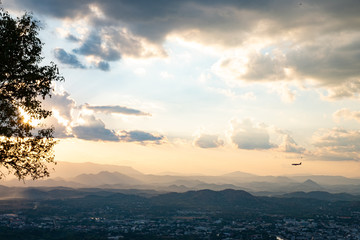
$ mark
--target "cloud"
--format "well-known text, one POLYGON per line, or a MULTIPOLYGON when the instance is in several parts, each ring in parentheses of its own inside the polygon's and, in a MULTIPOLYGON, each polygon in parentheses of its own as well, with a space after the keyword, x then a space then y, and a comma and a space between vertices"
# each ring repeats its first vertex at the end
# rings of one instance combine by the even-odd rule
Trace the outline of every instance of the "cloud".
POLYGON ((252 1, 197 1, 193 0, 175 1, 158 1, 150 3, 143 0, 127 0, 123 1, 111 0, 104 1, 98 0, 82 0, 74 2, 69 0, 54 0, 50 3, 45 0, 13 0, 20 10, 24 8, 58 18, 75 20, 80 19, 90 19, 91 28, 101 28, 110 26, 117 28, 125 27, 134 34, 155 43, 162 43, 166 37, 173 32, 183 32, 193 31, 192 35, 188 36, 199 41, 221 43, 225 45, 240 45, 252 37, 249 33, 265 36, 277 36, 281 37, 288 34, 300 38, 308 38, 308 42, 314 40, 313 36, 320 36, 326 33, 337 33, 341 31, 356 31, 358 26, 358 12, 360 5, 357 0, 346 0, 339 3, 332 1, 307 2, 300 6, 296 0, 286 0, 274 1, 270 0, 252 1))
POLYGON ((96 118, 92 115, 83 115, 79 118, 84 122, 80 125, 72 127, 72 131, 75 136, 80 139, 96 141, 119 141, 119 138, 114 131, 105 128, 105 125, 101 120, 96 118))
POLYGON ((73 50, 73 52, 78 54, 87 56, 94 55, 99 57, 107 61, 113 61, 118 60, 122 57, 121 56, 120 52, 108 45, 104 44, 99 34, 94 32, 90 34, 89 35, 81 45, 80 47, 73 50))
POLYGON ((98 61, 100 62, 95 63, 95 67, 103 71, 110 71, 110 66, 108 62, 102 61, 98 61))
POLYGON ((63 92, 51 92, 51 98, 46 98, 42 103, 42 107, 47 110, 52 111, 52 116, 46 119, 45 124, 51 126, 55 127, 55 132, 54 136, 57 138, 62 138, 73 137, 71 130, 71 124, 73 120, 72 112, 75 107, 76 109, 76 104, 75 100, 70 97, 70 94, 65 91, 63 92))
POLYGON ((124 131, 126 130, 119 131, 111 130, 106 128, 104 123, 93 115, 81 115, 79 120, 80 124, 72 127, 72 132, 76 138, 87 140, 96 141, 103 141, 126 142, 137 142, 143 144, 153 143, 156 144, 161 144, 165 141, 165 137, 161 135, 157 135, 150 133, 138 130, 134 131, 124 131))
MULTIPOLYGON (((15 0, 9 5, 21 9, 26 9, 45 15, 67 20, 67 23, 75 24, 81 20, 86 22, 86 32, 77 43, 74 53, 95 58, 99 61, 108 62, 117 61, 124 57, 134 57, 141 58, 166 56, 163 44, 172 36, 200 44, 228 49, 238 54, 223 57, 218 63, 219 68, 217 73, 225 79, 228 79, 225 73, 240 81, 253 82, 296 81, 310 81, 315 83, 314 87, 322 87, 329 91, 329 99, 358 96, 360 89, 351 90, 350 85, 359 85, 360 69, 360 37, 359 22, 360 2, 356 0, 332 1, 323 0, 303 2, 300 6, 298 0, 227 1, 197 1, 193 0, 148 2, 143 0, 126 0, 122 1, 112 0, 82 0, 78 1, 62 0, 15 0)), ((98 67, 103 70, 109 70, 105 65, 98 67)))
POLYGON ((240 149, 247 149, 251 150, 256 149, 269 149, 277 146, 271 143, 270 144, 270 139, 269 134, 266 127, 262 125, 254 126, 253 122, 249 119, 245 119, 241 122, 235 119, 231 121, 232 128, 231 137, 232 142, 240 149))
POLYGON ((339 36, 334 33, 325 37, 317 39, 310 43, 303 39, 297 39, 295 38, 291 41, 300 41, 289 45, 285 45, 274 38, 268 43, 261 46, 261 47, 250 44, 241 48, 222 58, 213 66, 213 71, 219 76, 223 78, 230 78, 237 81, 254 82, 266 82, 312 81, 318 85, 315 86, 325 87, 329 90, 330 98, 334 98, 350 97, 359 92, 360 61, 360 50, 354 48, 354 42, 360 40, 360 31, 358 32, 359 39, 351 36, 339 36))
POLYGON ((55 111, 54 110, 52 116, 48 117, 44 122, 45 126, 48 126, 53 128, 54 130, 54 134, 52 135, 56 138, 69 138, 74 137, 72 133, 71 134, 71 130, 68 125, 68 122, 59 120, 59 116, 57 114, 53 114, 57 112, 55 111))
POLYGON ((284 83, 278 83, 280 84, 270 86, 271 92, 276 92, 280 97, 283 102, 287 103, 291 103, 295 101, 296 97, 296 91, 291 89, 289 85, 284 83))
POLYGON ((151 143, 160 144, 164 143, 166 137, 154 134, 138 130, 137 131, 113 130, 106 128, 105 123, 94 115, 94 113, 117 114, 121 114, 139 116, 150 116, 150 114, 139 110, 122 106, 92 106, 87 104, 80 106, 76 104, 75 100, 70 97, 70 93, 65 92, 53 92, 51 97, 43 101, 43 107, 48 110, 52 110, 53 113, 51 117, 47 118, 45 124, 55 127, 55 132, 54 136, 58 138, 75 138, 93 141, 136 142, 143 144, 151 143))
POLYGON ((360 80, 352 80, 354 81, 349 81, 342 83, 338 85, 328 87, 327 89, 327 93, 326 95, 322 94, 322 98, 325 100, 338 100, 342 99, 349 98, 359 99, 360 95, 359 96, 360 90, 360 80))
POLYGON ((345 33, 341 36, 337 35, 331 35, 318 40, 311 43, 303 43, 296 48, 292 48, 286 55, 287 66, 292 69, 301 77, 317 80, 320 83, 328 85, 339 85, 338 83, 344 84, 356 80, 360 74, 360 62, 359 64, 360 56, 360 50, 353 48, 353 41, 360 41, 360 37, 353 38, 345 33))
POLYGON ((89 2, 88 0, 71 1, 69 0, 60 1, 60 0, 53 1, 50 3, 45 0, 36 1, 38 0, 32 0, 28 1, 24 0, 16 0, 12 2, 17 5, 20 10, 28 9, 36 12, 48 15, 58 18, 71 18, 69 19, 81 17, 90 13, 90 10, 88 6, 89 2))
POLYGON ((221 141, 217 135, 204 134, 200 134, 200 135, 196 137, 194 141, 194 145, 199 147, 202 148, 216 148, 221 146, 225 143, 222 140, 221 141))
POLYGON ((54 56, 62 63, 70 66, 73 68, 78 68, 85 69, 86 67, 77 59, 76 55, 71 54, 67 53, 64 49, 60 48, 56 48, 54 51, 54 56))
POLYGON ((98 112, 109 114, 113 113, 129 115, 146 116, 150 116, 150 114, 148 113, 146 113, 136 109, 129 108, 122 106, 98 106, 84 105, 85 108, 98 112))
POLYGON ((323 160, 334 160, 338 161, 345 160, 351 160, 360 161, 360 154, 359 156, 360 149, 360 130, 348 130, 341 128, 334 128, 332 129, 323 129, 316 132, 313 137, 313 144, 316 148, 313 153, 317 157, 323 160))
POLYGON ((68 34, 66 37, 66 39, 72 42, 78 42, 81 40, 79 38, 71 34, 68 34))
POLYGON ((285 134, 283 137, 283 142, 279 145, 279 149, 284 152, 291 153, 304 153, 306 149, 298 145, 295 141, 289 134, 285 134))
POLYGON ((352 111, 346 108, 342 108, 344 109, 337 110, 333 115, 334 118, 338 120, 339 119, 343 118, 347 120, 355 120, 359 122, 360 122, 360 111, 352 111))
POLYGON ((235 52, 228 56, 226 56, 219 60, 214 66, 214 70, 218 75, 244 81, 252 82, 275 81, 285 80, 284 62, 283 55, 277 51, 273 50, 270 54, 258 52, 254 50, 244 50, 242 51, 235 52))
POLYGON ((62 117, 67 119, 67 120, 71 121, 72 117, 71 111, 76 107, 76 103, 74 99, 71 98, 69 93, 65 91, 63 92, 53 92, 51 93, 51 97, 43 101, 43 106, 44 108, 49 110, 56 109, 62 117))
POLYGON ((161 144, 165 139, 165 137, 161 135, 155 135, 147 132, 136 130, 134 131, 123 131, 119 132, 119 139, 120 141, 131 142, 139 142, 143 144, 150 143, 161 144))

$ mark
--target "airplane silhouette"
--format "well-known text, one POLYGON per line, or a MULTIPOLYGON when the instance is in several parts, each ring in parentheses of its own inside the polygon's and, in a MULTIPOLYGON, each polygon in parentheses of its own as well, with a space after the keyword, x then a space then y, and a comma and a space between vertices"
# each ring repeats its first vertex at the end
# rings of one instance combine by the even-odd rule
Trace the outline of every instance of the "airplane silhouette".
POLYGON ((295 166, 298 166, 302 164, 302 162, 298 163, 294 163, 291 165, 295 166))

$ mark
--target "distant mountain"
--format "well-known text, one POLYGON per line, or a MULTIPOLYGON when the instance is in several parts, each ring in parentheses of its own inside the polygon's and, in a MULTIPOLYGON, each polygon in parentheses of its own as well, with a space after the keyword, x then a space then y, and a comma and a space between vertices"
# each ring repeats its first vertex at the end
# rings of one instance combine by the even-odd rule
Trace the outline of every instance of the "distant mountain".
POLYGON ((181 185, 185 186, 189 188, 193 188, 193 187, 203 184, 207 184, 204 182, 199 180, 185 179, 181 179, 183 178, 179 179, 178 179, 169 183, 172 185, 181 185))
POLYGON ((312 191, 312 192, 305 193, 307 192, 296 192, 284 194, 283 193, 282 197, 291 198, 309 198, 322 200, 329 201, 353 201, 360 200, 360 196, 356 196, 349 194, 345 193, 341 193, 333 194, 327 192, 321 191, 312 191))
MULTIPOLYGON (((1 200, 2 212, 26 212, 37 217, 46 216, 45 214, 63 214, 67 216, 76 215, 82 219, 85 211, 97 216, 102 212, 107 216, 134 216, 148 218, 145 216, 158 217, 167 216, 171 218, 175 217, 188 218, 195 222, 197 217, 204 218, 216 215, 220 218, 224 216, 230 216, 237 219, 260 216, 275 216, 279 219, 297 217, 303 219, 313 218, 318 215, 350 216, 354 213, 360 211, 360 203, 356 195, 352 201, 351 196, 340 194, 332 194, 325 192, 295 193, 277 197, 257 197, 245 191, 228 189, 221 191, 204 190, 179 193, 166 193, 162 194, 150 191, 103 189, 88 188, 84 189, 56 188, 8 188, 0 186, 0 195, 6 198, 1 200), (10 199, 5 196, 7 194, 22 196, 22 199, 10 199), (342 200, 347 197, 351 200, 342 200)), ((356 216, 347 223, 356 223, 356 216)))
POLYGON ((69 199, 80 198, 91 195, 106 197, 112 195, 116 193, 122 193, 126 195, 136 195, 145 197, 149 197, 161 194, 153 190, 145 190, 127 189, 123 190, 119 189, 113 189, 91 188, 79 188, 53 187, 6 187, 0 185, 0 200, 15 199, 45 200, 48 199, 69 199))
POLYGON ((198 190, 207 189, 216 191, 220 191, 228 189, 239 190, 248 190, 243 188, 232 184, 218 184, 202 183, 203 184, 199 184, 195 186, 194 185, 194 190, 198 190))
POLYGON ((287 183, 296 182, 296 181, 288 177, 284 176, 261 176, 247 173, 238 171, 230 173, 222 175, 221 174, 221 178, 225 178, 229 180, 232 180, 232 182, 237 183, 260 182, 264 182, 279 183, 287 183))
POLYGON ((72 179, 72 181, 88 186, 92 186, 94 187, 103 185, 108 184, 115 184, 124 186, 128 186, 142 184, 142 182, 136 179, 123 174, 118 172, 111 172, 103 171, 97 174, 83 174, 79 175, 72 179))
POLYGON ((309 179, 306 180, 306 181, 300 184, 293 186, 293 191, 303 191, 307 192, 312 191, 317 191, 324 190, 324 187, 321 186, 315 182, 309 179))
POLYGON ((68 162, 58 162, 56 166, 54 166, 54 171, 51 171, 50 176, 53 178, 60 177, 66 179, 73 178, 79 175, 84 174, 96 174, 103 171, 114 172, 118 172, 128 176, 135 177, 140 177, 144 174, 128 166, 124 166, 105 164, 100 164, 89 162, 78 163, 68 162))
POLYGON ((265 192, 267 196, 268 195, 274 195, 269 193, 272 193, 270 192, 277 193, 287 193, 297 191, 302 191, 307 192, 314 191, 318 191, 327 190, 324 187, 311 180, 306 181, 302 183, 292 182, 251 182, 239 184, 241 186, 245 188, 243 189, 249 189, 249 191, 258 192, 265 192))
POLYGON ((70 187, 75 188, 86 187, 83 184, 75 182, 69 180, 65 180, 61 178, 51 178, 47 179, 43 179, 19 181, 18 179, 14 179, 2 182, 2 184, 7 185, 5 186, 20 187, 70 187))
POLYGON ((206 208, 207 207, 218 207, 220 206, 233 208, 239 206, 245 207, 248 206, 253 206, 259 203, 259 198, 255 197, 249 193, 241 190, 236 190, 228 189, 221 191, 204 190, 196 191, 190 191, 183 193, 169 193, 156 196, 151 199, 154 204, 159 205, 168 205, 186 207, 197 207, 201 205, 206 208))
POLYGON ((186 192, 191 190, 193 190, 183 185, 168 185, 170 186, 159 187, 156 189, 164 192, 179 192, 177 193, 186 192))
POLYGON ((360 185, 360 179, 351 178, 347 178, 342 176, 335 176, 317 175, 309 175, 305 176, 287 176, 295 181, 302 182, 308 179, 312 180, 322 185, 360 185))
POLYGON ((200 190, 204 189, 219 190, 229 189, 244 190, 260 195, 270 196, 297 191, 309 192, 314 191, 326 191, 334 193, 345 192, 355 194, 360 194, 360 179, 353 179, 340 176, 311 175, 305 176, 260 176, 239 171, 229 173, 218 176, 190 175, 184 176, 178 175, 164 175, 144 174, 130 167, 114 165, 92 163, 88 162, 82 163, 58 162, 50 176, 52 177, 33 181, 33 180, 19 181, 16 179, 1 181, 0 183, 7 186, 30 187, 37 187, 42 186, 51 187, 55 187, 59 186, 76 188, 89 187, 100 187, 110 189, 127 189, 131 188, 152 190, 167 192, 171 191, 182 192, 190 190, 200 190))
POLYGON ((235 172, 228 173, 220 176, 224 177, 237 178, 250 178, 257 177, 257 175, 247 173, 239 171, 235 171, 235 172))

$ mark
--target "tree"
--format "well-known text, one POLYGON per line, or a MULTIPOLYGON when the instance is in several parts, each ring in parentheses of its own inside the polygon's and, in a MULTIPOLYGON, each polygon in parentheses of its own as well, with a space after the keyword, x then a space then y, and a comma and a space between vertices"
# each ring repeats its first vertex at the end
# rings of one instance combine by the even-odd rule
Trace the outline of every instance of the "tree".
POLYGON ((34 124, 35 120, 39 121, 50 116, 51 112, 41 108, 42 101, 47 97, 51 97, 52 83, 55 81, 64 81, 63 77, 59 75, 57 66, 53 63, 47 66, 40 65, 43 59, 41 53, 43 44, 38 37, 38 32, 40 29, 39 22, 35 20, 31 14, 25 13, 21 18, 12 18, 6 10, 0 9, 0 167, 7 172, 0 171, 0 178, 4 177, 8 174, 13 174, 19 179, 23 179, 28 176, 35 179, 49 176, 49 172, 47 167, 47 163, 54 163, 54 153, 53 148, 57 141, 53 137, 53 128, 38 129, 44 126, 34 124))

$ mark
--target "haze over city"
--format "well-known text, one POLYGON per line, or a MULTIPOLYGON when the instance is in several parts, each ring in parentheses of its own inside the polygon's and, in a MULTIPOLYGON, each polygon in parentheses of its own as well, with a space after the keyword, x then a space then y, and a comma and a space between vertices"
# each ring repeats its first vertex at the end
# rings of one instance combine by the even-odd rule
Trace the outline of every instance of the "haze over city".
POLYGON ((32 12, 41 25, 40 38, 45 44, 43 48, 44 63, 55 62, 66 81, 56 83, 52 97, 44 102, 44 106, 54 113, 45 123, 55 127, 55 137, 60 140, 55 149, 55 160, 59 162, 85 162, 130 166, 144 173, 173 173, 207 175, 217 175, 238 171, 262 175, 339 175, 347 177, 360 177, 359 151, 360 141, 360 111, 359 107, 360 75, 360 56, 359 1, 303 1, 273 0, 251 1, 139 1, 93 0, 85 1, 3 0, 1 5, 12 15, 21 16, 25 11, 32 12), (301 162, 299 166, 291 165, 301 162))

